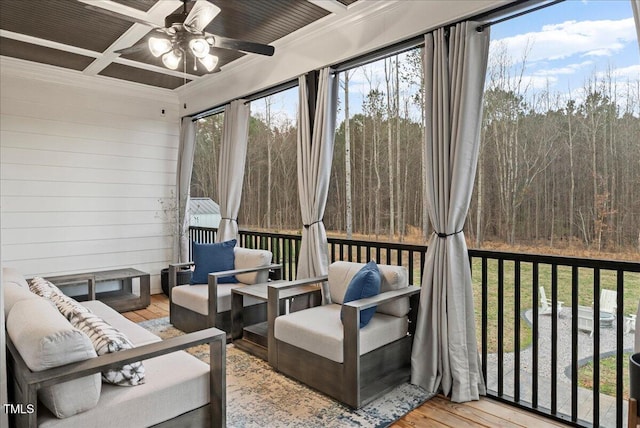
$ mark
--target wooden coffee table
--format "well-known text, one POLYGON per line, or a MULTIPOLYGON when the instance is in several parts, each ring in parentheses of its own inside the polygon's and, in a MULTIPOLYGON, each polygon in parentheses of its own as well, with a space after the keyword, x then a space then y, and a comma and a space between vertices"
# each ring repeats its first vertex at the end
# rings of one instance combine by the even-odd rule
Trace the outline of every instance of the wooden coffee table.
MULTIPOLYGON (((231 339, 236 347, 266 361, 268 358, 268 324, 266 319, 262 322, 256 324, 245 326, 243 318, 244 297, 250 297, 267 302, 268 300, 268 285, 287 282, 283 280, 280 280, 269 283, 264 283, 246 286, 232 289, 231 316, 231 339)), ((294 297, 316 291, 320 294, 320 288, 314 285, 305 285, 289 289, 280 293, 281 314, 285 311, 286 303, 294 297)))

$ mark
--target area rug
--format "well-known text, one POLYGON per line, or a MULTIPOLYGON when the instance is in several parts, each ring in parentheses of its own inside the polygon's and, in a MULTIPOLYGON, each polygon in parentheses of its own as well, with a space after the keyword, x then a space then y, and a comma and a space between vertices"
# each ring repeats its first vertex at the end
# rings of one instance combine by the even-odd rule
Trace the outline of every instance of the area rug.
MULTIPOLYGON (((433 396, 419 387, 406 383, 399 386, 385 395, 358 410, 353 410, 328 397, 313 390, 300 383, 274 371, 266 362, 236 348, 232 345, 227 345, 227 426, 232 427, 294 427, 299 428, 313 427, 324 428, 337 427, 386 427, 423 403, 433 396)), ((143 327, 164 339, 184 334, 170 324, 167 317, 138 323, 143 327)), ((189 349, 189 352, 208 363, 208 345, 204 345, 189 349)))

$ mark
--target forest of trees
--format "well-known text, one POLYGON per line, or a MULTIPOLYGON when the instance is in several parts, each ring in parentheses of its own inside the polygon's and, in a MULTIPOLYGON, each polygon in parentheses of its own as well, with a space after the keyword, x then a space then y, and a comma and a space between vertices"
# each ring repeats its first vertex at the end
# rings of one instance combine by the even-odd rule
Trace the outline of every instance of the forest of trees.
MULTIPOLYGON (((480 156, 474 193, 465 230, 470 242, 479 248, 485 240, 515 244, 542 243, 553 246, 563 242, 599 251, 640 251, 640 79, 620 82, 610 73, 595 73, 568 97, 548 90, 535 90, 525 83, 526 60, 516 65, 502 49, 493 49, 487 76, 480 156)), ((425 242, 431 233, 423 193, 425 170, 424 159, 420 50, 415 50, 341 73, 341 92, 330 189, 324 221, 329 233, 383 240, 425 242)), ((296 122, 278 104, 297 97, 280 97, 276 95, 253 102, 260 103, 259 113, 252 114, 244 189, 239 219, 239 227, 298 232, 301 228, 296 172, 296 122)), ((199 121, 191 196, 207 196, 217 200, 217 153, 222 132, 223 114, 199 121)), ((287 111, 295 111, 295 106, 288 106, 287 111)))

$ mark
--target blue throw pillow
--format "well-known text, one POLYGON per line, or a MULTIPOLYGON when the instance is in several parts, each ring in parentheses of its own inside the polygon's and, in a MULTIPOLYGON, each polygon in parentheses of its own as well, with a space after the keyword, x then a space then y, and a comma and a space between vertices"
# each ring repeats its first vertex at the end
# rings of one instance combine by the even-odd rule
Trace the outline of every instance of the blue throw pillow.
MULTIPOLYGON (((352 278, 345 293, 344 299, 344 303, 368 297, 372 297, 378 295, 380 291, 381 279, 380 273, 376 263, 374 261, 370 261, 352 278)), ((363 310, 360 312, 360 328, 366 326, 370 321, 374 315, 377 308, 376 306, 363 310)), ((341 312, 341 321, 343 317, 344 306, 341 312)))
MULTIPOLYGON (((192 244, 192 252, 195 269, 191 278, 190 284, 204 284, 208 282, 208 274, 210 273, 230 270, 234 270, 234 250, 237 240, 233 240, 211 244, 201 244, 194 241, 192 244)), ((235 276, 218 278, 218 283, 236 283, 238 282, 235 276)))

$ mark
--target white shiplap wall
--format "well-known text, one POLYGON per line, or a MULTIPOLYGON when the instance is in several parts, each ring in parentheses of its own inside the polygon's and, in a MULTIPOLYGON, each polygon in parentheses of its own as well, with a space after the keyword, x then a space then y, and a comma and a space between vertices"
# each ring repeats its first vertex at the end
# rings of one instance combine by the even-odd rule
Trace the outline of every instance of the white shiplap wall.
POLYGON ((2 266, 15 266, 27 276, 49 275, 125 267, 134 267, 152 274, 152 292, 160 292, 159 271, 168 265, 171 258, 171 239, 161 200, 168 201, 175 190, 175 177, 179 130, 179 109, 176 95, 168 91, 147 90, 101 81, 80 84, 62 79, 43 79, 3 72, 1 80, 0 134, 2 266))

